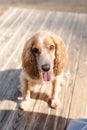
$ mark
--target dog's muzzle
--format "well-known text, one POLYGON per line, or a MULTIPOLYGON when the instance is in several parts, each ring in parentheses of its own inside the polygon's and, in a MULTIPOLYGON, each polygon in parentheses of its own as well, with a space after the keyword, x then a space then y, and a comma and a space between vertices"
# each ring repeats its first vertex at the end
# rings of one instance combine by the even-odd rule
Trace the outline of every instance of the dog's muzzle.
POLYGON ((46 81, 50 81, 51 80, 51 76, 50 65, 49 64, 45 64, 41 66, 42 70, 43 79, 46 81))
POLYGON ((50 70, 50 65, 49 64, 45 64, 43 65, 42 66, 42 70, 46 72, 50 70))

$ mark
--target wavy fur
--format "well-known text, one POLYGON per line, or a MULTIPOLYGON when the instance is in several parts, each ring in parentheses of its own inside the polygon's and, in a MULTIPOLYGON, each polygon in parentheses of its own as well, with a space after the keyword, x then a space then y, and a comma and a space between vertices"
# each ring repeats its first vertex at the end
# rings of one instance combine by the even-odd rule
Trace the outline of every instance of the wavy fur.
POLYGON ((28 42, 27 40, 27 43, 25 45, 22 56, 22 66, 24 70, 30 77, 30 78, 34 79, 38 79, 39 77, 38 62, 37 64, 36 57, 33 55, 32 50, 33 42, 31 38, 28 42))
POLYGON ((62 71, 64 68, 66 64, 67 58, 67 54, 66 50, 65 45, 62 39, 55 34, 52 34, 51 36, 55 44, 55 53, 54 66, 54 72, 55 76, 59 75, 62 71))

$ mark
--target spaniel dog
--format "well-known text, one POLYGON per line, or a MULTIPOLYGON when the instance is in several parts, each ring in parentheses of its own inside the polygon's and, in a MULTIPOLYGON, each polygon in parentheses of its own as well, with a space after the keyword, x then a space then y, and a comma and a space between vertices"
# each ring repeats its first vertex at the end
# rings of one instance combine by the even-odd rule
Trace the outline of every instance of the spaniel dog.
MULTIPOLYGON (((67 58, 67 53, 65 45, 62 39, 58 36, 52 32, 45 31, 41 31, 39 32, 38 32, 28 40, 24 47, 22 55, 22 71, 20 77, 20 81, 21 83, 19 89, 22 94, 23 98, 23 99, 22 103, 27 104, 25 103, 29 103, 30 95, 30 89, 31 87, 36 85, 37 84, 41 84, 44 82, 48 82, 52 83, 52 88, 53 86, 51 100, 51 104, 50 104, 52 108, 58 108, 60 105, 60 101, 58 97, 59 91, 59 89, 61 85, 61 77, 66 64, 67 58)), ((27 106, 25 105, 24 105, 25 107, 27 106)))

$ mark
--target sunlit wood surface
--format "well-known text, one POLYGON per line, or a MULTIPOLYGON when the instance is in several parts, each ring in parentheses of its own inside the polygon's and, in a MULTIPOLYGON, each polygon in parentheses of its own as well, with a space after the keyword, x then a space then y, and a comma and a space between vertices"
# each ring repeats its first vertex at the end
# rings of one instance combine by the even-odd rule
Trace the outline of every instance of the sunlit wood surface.
POLYGON ((0 18, 0 130, 66 130, 67 125, 70 119, 75 119, 81 117, 87 116, 87 14, 68 13, 56 12, 52 11, 48 11, 29 9, 9 8, 0 18), (63 86, 60 95, 62 106, 62 108, 55 110, 49 107, 48 100, 48 96, 51 90, 49 84, 37 87, 32 90, 31 97, 30 107, 28 111, 22 111, 18 106, 18 98, 20 94, 18 90, 19 81, 19 77, 21 70, 21 54, 25 43, 28 38, 38 30, 47 30, 52 31, 56 33, 61 36, 65 43, 67 48, 69 57, 68 64, 65 74, 66 75, 65 82, 65 86, 63 86))

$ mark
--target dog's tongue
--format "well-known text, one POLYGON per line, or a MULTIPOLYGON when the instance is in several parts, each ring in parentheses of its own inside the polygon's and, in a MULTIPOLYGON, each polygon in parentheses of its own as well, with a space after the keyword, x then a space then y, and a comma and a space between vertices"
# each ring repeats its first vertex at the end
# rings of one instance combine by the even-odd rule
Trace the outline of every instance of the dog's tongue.
POLYGON ((51 79, 51 72, 49 71, 47 72, 43 72, 43 79, 46 81, 50 81, 51 79))

